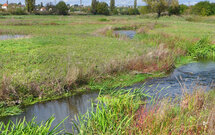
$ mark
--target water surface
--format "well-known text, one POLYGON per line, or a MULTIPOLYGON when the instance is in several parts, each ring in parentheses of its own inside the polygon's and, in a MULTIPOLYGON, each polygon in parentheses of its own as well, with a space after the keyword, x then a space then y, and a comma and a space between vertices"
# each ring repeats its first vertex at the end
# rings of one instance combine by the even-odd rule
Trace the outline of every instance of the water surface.
POLYGON ((131 89, 137 88, 140 89, 140 88, 145 91, 150 95, 154 97, 159 96, 160 98, 169 97, 173 98, 180 97, 183 93, 187 92, 190 93, 194 91, 192 90, 198 90, 200 89, 205 90, 209 90, 214 87, 215 75, 215 62, 200 62, 196 63, 191 63, 180 67, 174 70, 169 76, 161 78, 157 78, 151 79, 143 83, 139 83, 129 87, 126 88, 131 89))
POLYGON ((133 39, 136 34, 136 31, 132 30, 117 30, 113 32, 115 32, 115 33, 120 35, 124 35, 130 38, 131 39, 133 39))
MULTIPOLYGON (((213 83, 215 80, 215 62, 201 62, 197 63, 191 63, 180 67, 174 70, 169 76, 161 78, 156 78, 150 79, 145 82, 139 83, 129 87, 125 87, 128 89, 141 88, 148 92, 152 96, 158 96, 162 98, 169 96, 173 98, 183 95, 183 88, 187 87, 186 91, 191 92, 198 87, 203 87, 208 90, 214 86, 213 83)), ((87 92, 89 93, 84 93, 72 96, 72 97, 56 100, 40 103, 27 107, 24 112, 20 115, 16 116, 11 116, 0 119, 5 122, 9 120, 15 121, 17 119, 21 119, 25 117, 27 121, 31 120, 35 116, 37 117, 36 121, 40 122, 49 118, 53 115, 57 118, 54 122, 54 126, 68 116, 70 117, 65 121, 63 125, 67 131, 72 131, 72 120, 74 120, 75 115, 82 114, 86 113, 91 107, 91 104, 98 95, 98 92, 87 92)))
POLYGON ((0 40, 5 40, 12 39, 25 38, 27 36, 25 35, 0 35, 0 40))
POLYGON ((73 127, 72 120, 79 114, 84 114, 91 108, 91 104, 98 95, 98 92, 91 92, 89 93, 84 93, 75 95, 68 98, 67 98, 56 100, 40 103, 35 104, 26 108, 24 112, 20 115, 1 118, 1 121, 7 122, 9 120, 16 121, 16 119, 22 119, 25 117, 27 121, 29 121, 33 118, 36 117, 36 121, 38 122, 45 121, 54 115, 56 118, 53 124, 53 126, 56 125, 66 118, 68 116, 70 117, 64 121, 63 128, 64 126, 66 130, 72 132, 72 125, 73 127))

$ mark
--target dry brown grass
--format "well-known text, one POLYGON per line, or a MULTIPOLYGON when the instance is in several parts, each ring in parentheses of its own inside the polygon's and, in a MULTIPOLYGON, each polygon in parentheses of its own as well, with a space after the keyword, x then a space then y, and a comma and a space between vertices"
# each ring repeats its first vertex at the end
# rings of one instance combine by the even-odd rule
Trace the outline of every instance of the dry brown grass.
POLYGON ((111 26, 106 26, 106 27, 96 30, 93 34, 97 36, 104 35, 102 36, 106 36, 108 31, 112 31, 113 29, 113 27, 111 26))

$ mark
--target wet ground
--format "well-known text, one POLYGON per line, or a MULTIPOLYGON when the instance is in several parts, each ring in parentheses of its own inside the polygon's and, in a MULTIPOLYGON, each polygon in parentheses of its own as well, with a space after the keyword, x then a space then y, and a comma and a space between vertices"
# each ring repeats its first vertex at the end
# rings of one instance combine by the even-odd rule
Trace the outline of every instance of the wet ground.
MULTIPOLYGON (((136 88, 144 90, 152 96, 158 96, 161 98, 169 96, 173 98, 177 97, 182 95, 183 91, 191 92, 197 88, 202 87, 207 90, 214 86, 213 83, 215 80, 215 62, 200 62, 198 63, 191 63, 180 67, 174 70, 168 77, 151 79, 143 83, 139 83, 126 88, 128 89, 132 89, 136 88)), ((21 115, 15 116, 5 117, 0 120, 5 122, 9 120, 15 121, 17 119, 21 119, 26 116, 26 120, 31 120, 35 116, 37 121, 40 122, 49 118, 53 115, 57 118, 54 122, 54 126, 68 116, 70 116, 64 123, 64 127, 70 132, 72 128, 72 120, 74 119, 75 115, 87 113, 85 112, 90 109, 92 101, 98 96, 98 92, 91 92, 87 93, 80 94, 67 98, 41 103, 38 103, 34 105, 27 107, 25 111, 21 115)))
POLYGON ((198 63, 191 63, 180 67, 176 69, 168 76, 167 77, 150 79, 144 83, 139 83, 129 87, 126 88, 129 89, 135 89, 133 88, 141 89, 147 92, 150 96, 163 98, 165 97, 169 97, 173 98, 180 97, 183 93, 187 92, 189 93, 194 91, 192 90, 197 90, 201 89, 204 90, 208 90, 215 86, 214 84, 215 78, 215 62, 200 62, 198 63))
POLYGON ((136 34, 136 31, 132 30, 118 30, 113 32, 117 33, 115 34, 123 35, 129 37, 131 39, 133 39, 136 34))
POLYGON ((12 39, 25 38, 27 36, 25 35, 0 35, 0 40, 5 40, 12 39))

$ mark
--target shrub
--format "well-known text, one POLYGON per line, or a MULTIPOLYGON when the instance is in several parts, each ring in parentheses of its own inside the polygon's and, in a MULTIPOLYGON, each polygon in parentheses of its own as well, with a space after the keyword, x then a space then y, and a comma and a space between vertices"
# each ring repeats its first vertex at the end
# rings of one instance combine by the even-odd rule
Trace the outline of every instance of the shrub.
POLYGON ((144 14, 142 15, 150 13, 150 10, 148 6, 142 6, 140 9, 140 14, 144 14))
POLYGON ((60 1, 56 6, 57 10, 57 13, 60 15, 67 15, 68 13, 68 8, 65 2, 64 1, 60 1))
POLYGON ((179 10, 180 14, 184 14, 187 9, 188 11, 189 7, 186 5, 182 4, 179 6, 179 10))
POLYGON ((130 8, 128 10, 128 15, 135 15, 139 14, 139 10, 138 9, 130 8))
POLYGON ((115 8, 112 13, 112 14, 117 15, 118 15, 118 10, 115 8))
POLYGON ((179 15, 180 13, 180 7, 178 6, 174 7, 172 6, 168 8, 168 11, 169 15, 179 15))
POLYGON ((104 2, 99 2, 97 5, 96 10, 97 8, 97 14, 109 15, 108 4, 104 2))
POLYGON ((190 55, 197 59, 208 59, 215 58, 215 45, 210 42, 209 37, 205 37, 200 40, 191 48, 189 50, 190 55))
POLYGON ((27 14, 26 10, 21 8, 16 8, 18 9, 15 9, 11 11, 10 10, 11 14, 16 15, 27 15, 27 14))
POLYGON ((195 14, 204 16, 208 16, 213 14, 213 8, 211 4, 209 3, 211 2, 205 1, 204 2, 200 2, 195 5, 192 9, 192 12, 195 14))

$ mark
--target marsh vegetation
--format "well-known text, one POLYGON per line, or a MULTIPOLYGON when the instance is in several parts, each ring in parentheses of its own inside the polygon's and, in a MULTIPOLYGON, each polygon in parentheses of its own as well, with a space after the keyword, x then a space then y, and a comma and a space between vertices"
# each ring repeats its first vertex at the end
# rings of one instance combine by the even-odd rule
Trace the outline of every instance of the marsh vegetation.
MULTIPOLYGON (((144 106, 145 101, 141 98, 150 96, 141 91, 135 93, 124 90, 119 90, 119 87, 128 86, 138 82, 143 82, 150 78, 167 76, 176 67, 192 62, 200 60, 214 60, 215 43, 214 38, 214 17, 199 17, 200 19, 194 16, 167 16, 157 19, 147 15, 145 16, 35 16, 5 16, 0 19, 0 31, 1 35, 32 35, 28 38, 0 40, 0 100, 0 115, 2 116, 18 114, 22 112, 21 108, 39 102, 67 97, 83 91, 89 91, 102 90, 103 94, 99 95, 97 107, 84 115, 79 117, 80 124, 75 127, 80 133, 117 134, 144 133, 159 134, 166 133, 191 134, 195 133, 204 134, 213 133, 214 115, 214 91, 207 93, 201 92, 197 92, 192 95, 184 93, 183 100, 172 103, 163 100, 154 102, 155 106, 149 109, 144 106), (132 39, 115 33, 116 30, 131 30, 136 32, 132 39), (118 91, 113 90, 118 87, 118 91)), ((1 126, 8 131, 8 126, 3 124, 1 126)), ((18 124, 25 128, 24 124, 18 124)), ((41 125, 33 125, 34 128, 41 125)), ((12 123, 12 128, 16 125, 12 123)))

